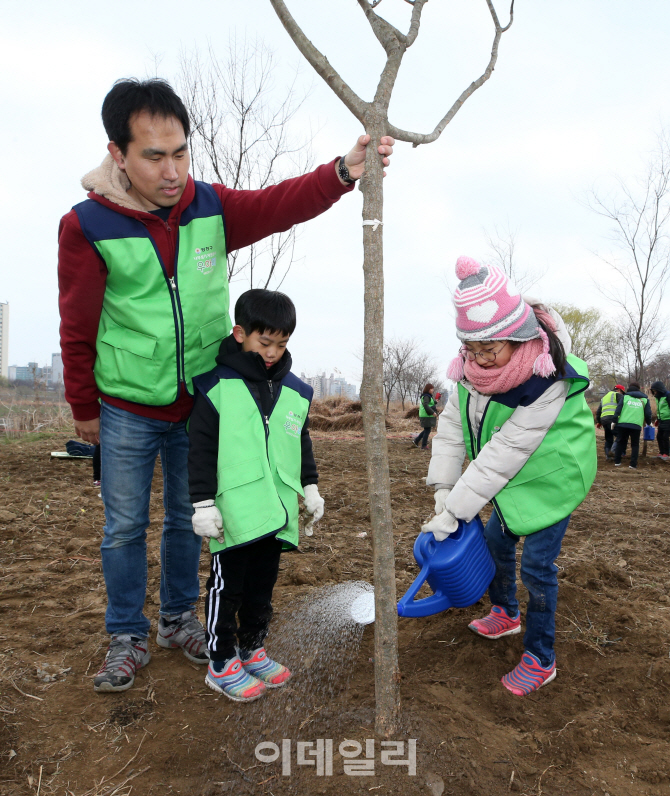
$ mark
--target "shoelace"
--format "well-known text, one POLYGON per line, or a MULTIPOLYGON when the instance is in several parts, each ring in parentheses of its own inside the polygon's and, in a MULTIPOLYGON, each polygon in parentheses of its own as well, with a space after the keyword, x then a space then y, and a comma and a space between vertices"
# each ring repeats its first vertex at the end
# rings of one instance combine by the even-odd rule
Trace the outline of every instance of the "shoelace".
MULTIPOLYGON (((109 670, 120 669, 129 665, 128 658, 131 657, 133 669, 137 668, 141 662, 144 652, 133 647, 132 642, 116 638, 111 642, 109 650, 102 667, 101 672, 109 670)), ((127 672, 130 675, 134 672, 127 672)))

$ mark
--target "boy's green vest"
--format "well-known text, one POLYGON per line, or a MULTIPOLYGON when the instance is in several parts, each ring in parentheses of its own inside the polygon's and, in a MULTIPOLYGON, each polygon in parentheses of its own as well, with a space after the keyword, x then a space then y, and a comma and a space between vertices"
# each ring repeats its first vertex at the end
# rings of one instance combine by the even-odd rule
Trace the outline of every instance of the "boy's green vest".
POLYGON ((614 415, 617 407, 617 392, 613 390, 607 393, 601 400, 601 413, 600 415, 601 419, 614 415))
POLYGON ((625 394, 623 397, 623 403, 620 415, 618 419, 618 424, 627 424, 636 425, 641 428, 644 424, 644 409, 647 403, 647 399, 625 394))
MULTIPOLYGON (((589 385, 587 363, 569 354, 565 378, 569 383, 568 395, 555 423, 548 431, 543 441, 521 469, 498 494, 492 501, 504 527, 519 536, 528 535, 545 528, 565 518, 583 501, 595 479, 597 464, 597 457, 593 417, 583 394, 589 385)), ((476 438, 469 419, 470 392, 459 382, 459 403, 466 450, 470 460, 474 460, 486 444, 511 416, 517 407, 496 402, 497 395, 492 396, 482 416, 479 432, 476 438)))
MULTIPOLYGON (((221 366, 213 373, 221 376, 205 394, 219 415, 219 445, 216 504, 223 517, 224 541, 210 540, 211 553, 247 544, 265 536, 274 535, 284 543, 284 549, 295 549, 299 544, 298 495, 304 495, 301 483, 301 432, 308 415, 310 401, 305 395, 309 388, 291 374, 283 380, 270 415, 266 419, 242 378, 229 368, 221 366)), ((200 388, 201 380, 196 380, 196 386, 200 388)), ((200 379, 209 379, 209 373, 200 379)))
POLYGON ((140 220, 119 213, 91 199, 75 207, 84 233, 104 261, 108 272, 96 344, 97 355, 93 371, 101 393, 146 405, 169 405, 177 399, 181 381, 192 393, 192 377, 213 369, 220 342, 230 331, 226 245, 221 203, 212 186, 196 181, 195 198, 181 215, 173 278, 169 278, 154 241, 140 220))
POLYGON ((657 417, 659 421, 664 421, 670 419, 670 406, 668 403, 667 397, 663 396, 657 400, 657 417))
MULTIPOLYGON (((423 400, 420 400, 419 411, 419 417, 434 417, 434 415, 428 412, 425 407, 423 400)), ((435 398, 431 397, 428 405, 432 408, 436 405, 435 398)))

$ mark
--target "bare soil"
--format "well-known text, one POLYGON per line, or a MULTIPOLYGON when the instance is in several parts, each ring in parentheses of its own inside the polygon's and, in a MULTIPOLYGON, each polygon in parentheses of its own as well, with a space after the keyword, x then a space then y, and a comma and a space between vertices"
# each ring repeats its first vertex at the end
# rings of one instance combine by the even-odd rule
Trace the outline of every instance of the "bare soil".
MULTIPOLYGON (((0 443, 0 793, 9 795, 114 796, 181 793, 202 796, 225 794, 438 794, 503 796, 511 791, 535 796, 670 795, 670 488, 670 466, 655 458, 642 459, 638 473, 600 460, 597 482, 588 498, 574 515, 559 559, 561 584, 557 620, 557 680, 523 700, 506 692, 498 680, 517 663, 522 651, 521 635, 490 643, 468 632, 467 621, 488 611, 488 602, 423 619, 399 620, 403 738, 417 738, 417 775, 409 777, 406 768, 381 765, 378 738, 374 776, 346 776, 338 750, 341 741, 374 739, 373 625, 366 628, 357 657, 345 661, 346 649, 332 649, 332 668, 339 673, 329 698, 302 699, 300 663, 289 691, 271 692, 252 705, 239 705, 206 689, 203 669, 151 642, 152 660, 125 694, 96 695, 90 680, 102 661, 107 641, 104 631, 105 593, 99 557, 103 512, 88 462, 50 459, 49 450, 64 449, 67 433, 0 443), (252 752, 259 741, 280 743, 283 737, 296 741, 334 740, 333 776, 317 776, 315 766, 293 764, 291 776, 282 776, 281 762, 260 764, 252 752)), ((287 625, 296 604, 324 584, 373 579, 363 442, 359 432, 314 433, 327 514, 297 553, 285 555, 275 593, 276 629, 287 625)), ((418 573, 411 549, 420 524, 432 514, 432 493, 423 485, 429 456, 412 447, 407 430, 389 435, 399 597, 418 573)), ((159 556, 162 486, 157 465, 149 540, 149 592, 146 609, 155 626, 160 572, 159 556)), ((201 573, 204 587, 209 555, 203 551, 201 573)))

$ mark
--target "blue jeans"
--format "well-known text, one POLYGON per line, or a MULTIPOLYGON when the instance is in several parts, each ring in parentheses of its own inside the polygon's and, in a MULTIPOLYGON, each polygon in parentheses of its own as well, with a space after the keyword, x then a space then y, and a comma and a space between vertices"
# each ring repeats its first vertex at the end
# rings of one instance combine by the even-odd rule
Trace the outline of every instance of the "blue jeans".
POLYGON ((148 636, 150 623, 143 611, 147 588, 147 563, 146 530, 149 524, 149 505, 156 457, 160 455, 163 473, 163 498, 165 513, 160 551, 161 555, 160 615, 175 615, 194 608, 199 595, 198 574, 201 540, 193 531, 191 520, 193 511, 189 496, 187 467, 188 441, 185 422, 173 423, 140 416, 102 402, 100 427, 102 491, 106 520, 101 548, 102 563, 108 598, 106 629, 109 634, 128 633, 142 637, 148 636))
MULTIPOLYGON (((557 567, 554 563, 560 552, 562 540, 570 520, 569 516, 553 525, 524 537, 520 571, 521 579, 529 594, 524 641, 525 649, 537 657, 544 668, 550 666, 555 659, 554 647, 555 635, 555 616, 558 590, 557 567)), ((516 595, 516 546, 520 538, 507 530, 503 531, 499 517, 494 510, 485 528, 485 538, 496 567, 495 575, 489 587, 489 596, 492 604, 504 608, 510 617, 515 616, 520 608, 516 595)))

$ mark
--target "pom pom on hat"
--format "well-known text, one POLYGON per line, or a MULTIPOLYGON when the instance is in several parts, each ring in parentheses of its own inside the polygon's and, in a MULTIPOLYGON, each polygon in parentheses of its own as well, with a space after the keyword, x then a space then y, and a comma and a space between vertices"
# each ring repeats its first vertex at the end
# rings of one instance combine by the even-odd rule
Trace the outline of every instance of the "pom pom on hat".
POLYGON ((543 343, 543 351, 536 359, 533 366, 533 373, 541 377, 545 378, 555 373, 556 367, 549 352, 549 343, 547 333, 539 326, 539 335, 543 343))
POLYGON ((447 373, 447 378, 453 381, 458 382, 464 379, 464 361, 462 355, 459 355, 453 359, 448 368, 447 373))
POLYGON ((466 256, 461 256, 457 259, 456 268, 456 275, 459 280, 463 280, 470 276, 477 274, 480 270, 482 266, 477 261, 470 257, 466 256))

